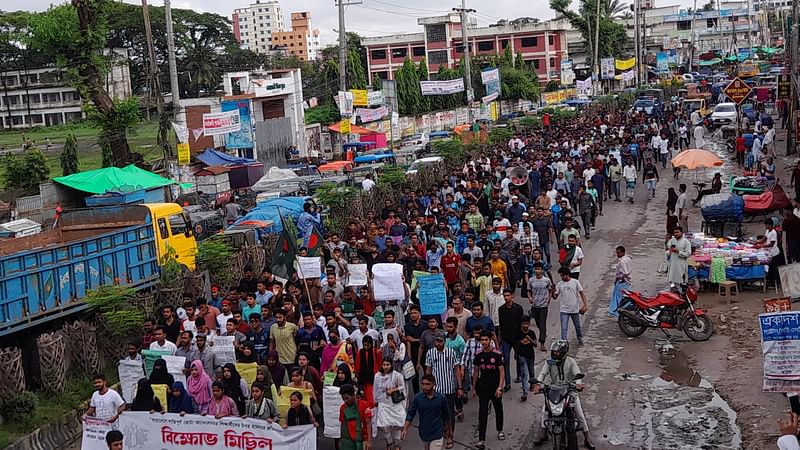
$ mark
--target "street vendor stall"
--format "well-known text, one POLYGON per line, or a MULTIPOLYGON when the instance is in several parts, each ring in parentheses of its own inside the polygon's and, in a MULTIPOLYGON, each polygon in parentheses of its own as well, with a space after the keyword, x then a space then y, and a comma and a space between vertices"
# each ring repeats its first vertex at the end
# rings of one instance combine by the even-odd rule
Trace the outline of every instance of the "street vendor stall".
POLYGON ((751 238, 745 242, 738 242, 724 238, 716 238, 700 233, 687 234, 692 246, 692 255, 689 262, 689 278, 716 283, 723 281, 750 282, 762 282, 762 286, 766 286, 765 280, 770 260, 767 250, 754 247, 755 238, 751 238))
POLYGON ((768 181, 765 177, 753 176, 743 176, 735 177, 731 175, 729 185, 732 192, 739 195, 746 194, 761 194, 768 186, 768 181))

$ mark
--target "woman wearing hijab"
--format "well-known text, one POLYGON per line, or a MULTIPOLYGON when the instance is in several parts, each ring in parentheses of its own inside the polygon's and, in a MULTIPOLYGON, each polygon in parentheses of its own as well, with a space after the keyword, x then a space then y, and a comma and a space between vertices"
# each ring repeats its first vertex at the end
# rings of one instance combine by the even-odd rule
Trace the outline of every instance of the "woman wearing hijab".
POLYGON ((149 379, 151 385, 165 385, 168 387, 172 386, 174 382, 174 377, 168 373, 165 360, 163 359, 157 359, 154 363, 149 379))
POLYGON ((168 412, 173 413, 178 413, 182 416, 186 414, 194 414, 196 410, 194 402, 192 398, 185 388, 182 382, 178 381, 173 384, 168 401, 168 412))
POLYGON ((337 368, 336 376, 333 382, 333 386, 340 387, 347 384, 354 385, 355 384, 352 378, 352 373, 349 366, 344 363, 337 368))
POLYGON ((284 386, 286 385, 288 381, 285 367, 279 363, 279 359, 277 351, 272 350, 268 352, 267 361, 267 367, 269 368, 273 381, 277 387, 284 386))
POLYGON ((241 350, 237 350, 237 362, 242 363, 258 363, 257 353, 255 351, 253 342, 246 341, 242 346, 241 350))
POLYGON ((667 212, 666 210, 667 220, 666 227, 668 238, 672 236, 674 228, 678 225, 678 217, 676 211, 678 196, 674 188, 670 187, 668 190, 668 199, 666 204, 667 212))
POLYGON ((249 392, 249 388, 246 383, 241 377, 233 363, 228 363, 223 366, 223 371, 222 382, 225 388, 225 395, 233 399, 239 411, 244 411, 245 401, 250 396, 249 392))
MULTIPOLYGON (((271 373, 266 365, 258 365, 256 373, 256 378, 253 384, 260 383, 264 385, 266 390, 263 395, 274 402, 277 401, 277 397, 279 393, 279 391, 272 378, 271 373)), ((251 393, 252 395, 252 388, 251 393)))
POLYGON ((159 399, 155 395, 150 381, 146 378, 143 378, 138 381, 136 393, 131 406, 131 411, 157 412, 161 412, 163 409, 159 399))
POLYGON ((341 340, 338 329, 332 328, 329 332, 329 343, 322 349, 321 368, 322 371, 335 371, 340 364, 347 364, 352 370, 353 364, 353 346, 345 340, 341 340))
POLYGON ((187 378, 188 392, 194 400, 197 405, 197 411, 203 414, 208 412, 208 407, 212 397, 211 389, 212 381, 204 369, 201 360, 196 360, 191 363, 189 378, 187 378))
POLYGON ((314 389, 315 397, 321 401, 322 397, 323 381, 317 369, 310 365, 310 359, 308 353, 301 353, 298 357, 298 366, 301 371, 303 378, 303 380, 311 383, 314 389))
POLYGON ((373 387, 375 373, 379 371, 382 358, 380 350, 374 348, 374 342, 371 336, 365 336, 362 342, 363 348, 359 350, 356 360, 356 373, 359 387, 364 390, 365 396, 364 398, 370 406, 374 404, 373 387))

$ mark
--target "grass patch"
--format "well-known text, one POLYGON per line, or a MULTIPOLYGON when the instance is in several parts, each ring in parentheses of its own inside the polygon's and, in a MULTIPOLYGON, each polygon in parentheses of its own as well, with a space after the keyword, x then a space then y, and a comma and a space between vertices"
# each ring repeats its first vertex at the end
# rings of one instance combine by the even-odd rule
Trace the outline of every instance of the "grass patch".
MULTIPOLYGON (((61 176, 62 172, 60 162, 61 148, 65 143, 67 135, 74 134, 77 139, 79 168, 81 172, 97 169, 102 167, 102 152, 98 143, 100 129, 88 122, 81 122, 51 127, 37 127, 22 130, 18 129, 0 131, 0 149, 17 149, 21 147, 23 142, 23 136, 35 142, 37 147, 45 153, 51 178, 61 176), (59 148, 46 151, 46 141, 49 138, 53 146, 59 148)), ((147 162, 162 157, 161 151, 157 148, 158 120, 142 122, 129 131, 128 142, 132 151, 142 154, 147 162)))
MULTIPOLYGON (((94 389, 91 379, 69 379, 66 383, 65 393, 55 393, 48 391, 40 391, 34 393, 37 399, 38 407, 27 417, 18 419, 12 418, 5 418, 5 422, 0 425, 0 448, 5 448, 21 437, 46 424, 54 422, 70 411, 81 408, 84 403, 88 402, 94 389)), ((114 367, 105 372, 110 386, 117 382, 117 372, 114 367)))

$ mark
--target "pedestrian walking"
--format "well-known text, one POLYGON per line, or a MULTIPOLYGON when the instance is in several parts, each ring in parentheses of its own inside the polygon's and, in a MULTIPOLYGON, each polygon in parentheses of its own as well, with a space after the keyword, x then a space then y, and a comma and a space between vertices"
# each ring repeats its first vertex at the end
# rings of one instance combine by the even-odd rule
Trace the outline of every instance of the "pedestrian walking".
POLYGON ((443 440, 445 424, 449 419, 450 411, 446 398, 435 390, 436 382, 435 377, 430 374, 424 374, 420 380, 421 392, 415 396, 408 410, 403 428, 401 432, 401 439, 405 440, 415 417, 419 414, 419 421, 418 430, 420 439, 423 443, 424 450, 441 450, 443 446, 443 440))
POLYGON ((544 276, 544 266, 540 263, 534 265, 534 276, 529 279, 528 286, 528 298, 531 305, 530 314, 534 321, 538 330, 538 337, 541 351, 547 351, 545 345, 547 333, 547 316, 554 289, 552 280, 548 277, 544 276))
POLYGON ((583 346, 583 337, 581 327, 581 317, 588 309, 588 303, 582 286, 579 280, 571 278, 569 267, 561 267, 558 272, 561 279, 555 286, 554 297, 560 304, 561 340, 568 340, 569 321, 572 321, 579 346, 583 346))
POLYGON ((632 265, 632 259, 626 254, 626 250, 624 246, 616 246, 616 255, 618 259, 615 270, 614 286, 611 299, 608 310, 609 316, 618 317, 617 309, 625 291, 630 288, 632 265))
POLYGON ((502 353, 491 347, 491 334, 485 330, 481 335, 481 351, 475 357, 472 383, 475 388, 471 396, 479 398, 479 409, 478 414, 479 424, 477 449, 485 449, 486 430, 488 423, 489 405, 491 402, 495 415, 495 422, 498 440, 503 441, 506 437, 503 431, 503 408, 502 397, 505 387, 504 381, 505 377, 504 361, 502 353))

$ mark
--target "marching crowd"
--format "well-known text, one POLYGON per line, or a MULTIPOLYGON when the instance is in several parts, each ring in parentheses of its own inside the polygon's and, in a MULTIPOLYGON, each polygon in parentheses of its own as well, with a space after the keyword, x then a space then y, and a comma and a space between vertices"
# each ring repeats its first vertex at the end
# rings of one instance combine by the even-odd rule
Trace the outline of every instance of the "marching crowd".
MULTIPOLYGON (((589 301, 580 277, 586 258, 582 245, 602 223, 605 203, 639 200, 652 198, 671 154, 688 147, 690 135, 699 142, 704 138, 701 123, 668 112, 659 117, 591 107, 576 118, 556 122, 548 117, 541 132, 516 134, 506 145, 496 146, 445 175, 428 189, 404 189, 401 197, 362 218, 353 218, 343 230, 324 230, 316 205, 309 202, 296 222, 301 239, 315 229, 326 236, 321 250, 324 279, 280 279, 268 268, 245 268, 244 276, 236 286, 212 287, 211 298, 185 298, 179 309, 164 305, 158 318, 147 319, 140 342, 131 342, 127 359, 140 360, 140 349, 163 350, 186 358, 186 384, 174 380, 163 360, 156 361, 149 376, 139 381, 134 399, 123 399, 98 376, 89 415, 114 422, 123 410, 251 417, 293 426, 321 423, 323 415, 322 392, 325 385, 338 386, 344 402, 338 414, 341 430, 336 449, 374 448, 373 433, 391 450, 399 449, 418 415, 418 433, 426 448, 453 448, 457 425, 465 420, 464 407, 470 400, 478 401, 478 448, 484 448, 491 408, 497 440, 505 440, 503 407, 516 383, 521 403, 545 384, 570 384, 581 371, 569 352, 571 345, 585 346, 582 322, 589 301), (348 265, 365 263, 370 271, 375 263, 401 263, 405 287, 393 301, 375 301, 371 285, 351 286, 348 265), (413 276, 420 271, 444 276, 448 310, 442 315, 422 315, 413 276), (234 336, 237 362, 258 363, 256 381, 247 384, 233 364, 220 364, 211 344, 212 336, 234 336), (291 403, 286 417, 280 417, 276 405, 278 392, 291 391, 291 403), (151 386, 170 385, 167 404, 160 403, 151 386), (548 337, 548 324, 557 310, 560 335, 548 337), (512 170, 525 175, 512 182, 512 170)), ((614 297, 630 284, 631 260, 620 245, 614 297)), ((677 240, 686 225, 686 197, 671 213, 684 225, 671 224, 677 240)), ((594 448, 579 400, 575 404, 587 448, 594 448)), ((548 435, 542 430, 536 444, 544 442, 548 435)))

